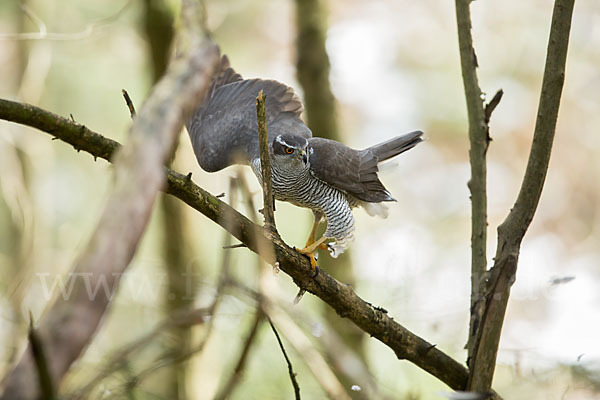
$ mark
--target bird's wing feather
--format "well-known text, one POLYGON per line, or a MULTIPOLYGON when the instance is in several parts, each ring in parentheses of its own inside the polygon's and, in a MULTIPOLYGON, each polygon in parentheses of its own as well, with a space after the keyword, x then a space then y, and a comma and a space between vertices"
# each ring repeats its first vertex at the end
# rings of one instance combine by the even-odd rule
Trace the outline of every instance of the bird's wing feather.
POLYGON ((303 108, 301 101, 291 88, 277 81, 256 79, 245 80, 230 67, 225 55, 222 60, 220 72, 216 75, 209 93, 201 105, 186 124, 198 162, 205 171, 214 172, 236 163, 247 164, 258 156, 258 140, 256 110, 256 97, 262 89, 266 98, 266 114, 270 140, 272 141, 278 134, 286 132, 299 134, 305 137, 311 137, 311 133, 300 118, 303 108))
POLYGON ((309 156, 311 172, 314 176, 330 185, 351 195, 360 200, 371 202, 392 201, 394 200, 378 178, 378 159, 370 150, 356 150, 335 141, 322 138, 312 138, 308 140, 313 152, 309 156))
POLYGON ((314 152, 310 156, 311 171, 316 177, 337 188, 350 194, 360 200, 371 202, 394 201, 394 199, 378 178, 378 163, 394 157, 412 148, 422 141, 422 131, 414 131, 378 144, 363 150, 354 150, 338 142, 321 138, 312 138, 308 140, 314 152))

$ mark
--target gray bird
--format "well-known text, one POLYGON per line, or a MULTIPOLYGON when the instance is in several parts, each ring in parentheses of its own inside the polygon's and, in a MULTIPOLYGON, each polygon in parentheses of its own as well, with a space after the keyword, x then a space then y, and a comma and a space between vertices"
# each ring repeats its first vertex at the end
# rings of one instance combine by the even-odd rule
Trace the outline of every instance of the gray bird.
POLYGON ((223 55, 219 70, 205 99, 186 124, 199 165, 208 172, 215 172, 234 164, 248 164, 260 181, 262 177, 260 163, 255 100, 261 89, 266 97, 266 115, 269 136, 273 194, 275 199, 311 209, 315 217, 313 228, 304 249, 298 251, 309 256, 312 266, 316 267, 314 253, 317 248, 329 249, 334 257, 343 252, 352 238, 354 229, 353 207, 363 206, 370 215, 381 213, 381 202, 396 201, 378 179, 378 164, 410 149, 422 141, 422 131, 415 131, 362 150, 356 150, 336 141, 314 137, 309 129, 300 118, 303 108, 301 101, 290 87, 274 80, 244 79, 230 67, 227 57, 223 55), (317 226, 324 216, 327 222, 327 229, 319 240, 315 239, 317 226), (323 244, 327 239, 334 239, 330 244, 323 244))

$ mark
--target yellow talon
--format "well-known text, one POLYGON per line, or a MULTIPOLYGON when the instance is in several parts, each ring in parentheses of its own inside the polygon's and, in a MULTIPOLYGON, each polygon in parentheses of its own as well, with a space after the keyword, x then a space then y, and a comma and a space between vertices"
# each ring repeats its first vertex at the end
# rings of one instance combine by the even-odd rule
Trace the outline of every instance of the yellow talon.
POLYGON ((311 244, 307 243, 307 246, 305 248, 298 250, 298 252, 307 256, 310 260, 312 268, 316 270, 317 264, 316 258, 314 257, 314 253, 318 248, 322 249, 323 247, 327 248, 324 242, 328 239, 323 236, 319 240, 315 241, 313 240, 311 244))

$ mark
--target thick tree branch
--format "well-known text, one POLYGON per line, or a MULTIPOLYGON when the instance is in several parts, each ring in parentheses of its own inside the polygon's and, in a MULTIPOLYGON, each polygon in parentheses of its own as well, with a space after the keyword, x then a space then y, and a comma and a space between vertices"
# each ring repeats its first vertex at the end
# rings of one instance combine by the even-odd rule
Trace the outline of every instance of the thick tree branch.
POLYGON ((540 198, 547 172, 556 125, 565 73, 565 69, 571 22, 574 5, 574 0, 555 0, 542 87, 533 141, 526 170, 519 194, 514 206, 503 223, 498 228, 498 240, 494 266, 489 272, 482 317, 471 365, 472 374, 469 380, 469 389, 485 393, 491 387, 500 336, 511 287, 515 277, 521 242, 532 220, 540 198))
MULTIPOLYGON (((110 302, 111 294, 100 291, 94 295, 89 292, 86 282, 94 287, 105 284, 112 290, 116 289, 119 278, 126 269, 134 254, 148 221, 156 195, 165 182, 163 166, 170 154, 175 137, 180 132, 184 118, 193 108, 197 99, 202 98, 218 61, 218 50, 215 45, 204 41, 195 35, 194 18, 195 11, 192 3, 184 2, 183 12, 185 24, 181 31, 186 46, 182 56, 172 63, 167 74, 155 87, 134 122, 127 143, 115 157, 115 183, 97 227, 88 244, 73 269, 78 274, 88 274, 90 282, 79 279, 75 281, 72 294, 68 300, 61 298, 50 308, 41 321, 38 333, 48 352, 48 363, 54 382, 60 382, 72 363, 76 360, 93 337, 110 302)), ((36 382, 31 346, 6 380, 3 398, 35 399, 39 397, 39 387, 31 383, 36 382)), ((64 119, 53 120, 46 115, 39 118, 38 124, 46 123, 51 130, 58 130, 65 125, 64 119)), ((66 129, 78 142, 90 131, 79 125, 71 125, 66 129)), ((109 157, 115 147, 109 143, 98 155, 109 157)))
MULTIPOLYGON (((259 253, 259 242, 266 242, 274 247, 274 259, 265 254, 261 254, 270 264, 277 260, 281 269, 289 275, 300 288, 312 293, 334 308, 339 315, 352 321, 359 327, 391 348, 399 359, 407 359, 455 389, 464 389, 467 381, 467 370, 460 364, 434 346, 397 323, 385 311, 364 301, 349 286, 339 282, 322 270, 314 279, 314 272, 305 256, 290 248, 279 238, 269 238, 263 229, 229 206, 192 182, 190 177, 165 168, 167 176, 167 192, 180 199, 223 227, 254 252, 259 253), (224 218, 225 213, 229 213, 232 218, 224 218)), ((112 153, 119 147, 118 143, 89 130, 78 124, 33 106, 24 105, 0 99, 0 119, 16 121, 15 115, 20 116, 17 121, 36 128, 50 127, 49 133, 62 140, 96 156, 110 160, 112 153), (85 133, 85 141, 78 135, 80 131, 85 133), (60 125, 61 129, 56 129, 53 125, 60 125), (40 124, 40 120, 47 123, 40 124)))

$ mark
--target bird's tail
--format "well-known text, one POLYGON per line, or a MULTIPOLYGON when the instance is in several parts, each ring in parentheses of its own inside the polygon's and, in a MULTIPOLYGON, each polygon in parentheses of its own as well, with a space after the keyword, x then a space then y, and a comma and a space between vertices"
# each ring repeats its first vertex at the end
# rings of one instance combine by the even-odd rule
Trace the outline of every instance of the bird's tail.
POLYGON ((398 155, 412 148, 424 140, 422 139, 423 131, 414 131, 407 134, 394 138, 382 143, 373 146, 367 149, 373 153, 377 158, 379 162, 385 161, 398 155))

